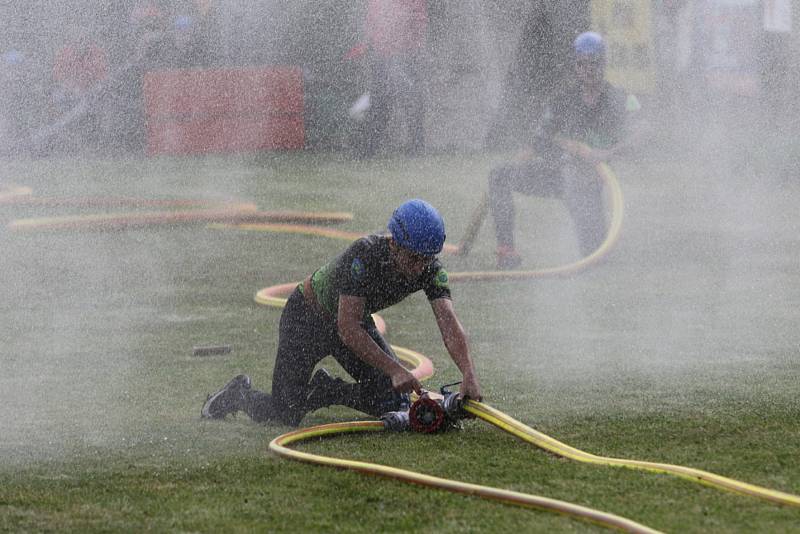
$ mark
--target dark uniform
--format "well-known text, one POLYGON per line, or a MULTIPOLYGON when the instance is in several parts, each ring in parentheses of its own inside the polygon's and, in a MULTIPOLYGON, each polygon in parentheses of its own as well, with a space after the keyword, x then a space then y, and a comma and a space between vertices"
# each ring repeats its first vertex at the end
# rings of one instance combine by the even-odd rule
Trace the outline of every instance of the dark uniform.
POLYGON ((392 388, 390 378, 355 355, 339 338, 336 319, 340 294, 365 298, 365 312, 361 323, 364 329, 388 356, 396 358, 389 345, 377 330, 371 314, 397 303, 416 291, 423 290, 429 300, 450 297, 447 274, 437 259, 417 277, 408 278, 396 270, 391 257, 388 237, 373 235, 356 241, 331 262, 317 270, 291 294, 280 319, 278 351, 273 376, 272 396, 252 389, 246 394, 245 411, 256 421, 278 420, 296 426, 305 414, 323 406, 344 405, 374 416, 401 409, 408 403, 407 395, 396 393, 392 388), (338 379, 321 391, 316 391, 310 383, 314 368, 326 355, 332 355, 356 382, 351 384, 338 379))
POLYGON ((595 107, 589 107, 583 101, 577 83, 566 91, 564 97, 550 105, 545 115, 542 126, 534 141, 537 157, 521 164, 509 164, 494 169, 489 178, 489 191, 491 210, 494 216, 497 241, 499 245, 513 246, 514 221, 513 192, 518 192, 531 196, 563 198, 575 224, 581 253, 588 256, 601 245, 606 233, 606 227, 602 196, 602 186, 589 166, 566 155, 553 141, 556 136, 583 142, 594 148, 608 148, 619 142, 626 134, 626 116, 640 107, 636 98, 605 82, 595 107))

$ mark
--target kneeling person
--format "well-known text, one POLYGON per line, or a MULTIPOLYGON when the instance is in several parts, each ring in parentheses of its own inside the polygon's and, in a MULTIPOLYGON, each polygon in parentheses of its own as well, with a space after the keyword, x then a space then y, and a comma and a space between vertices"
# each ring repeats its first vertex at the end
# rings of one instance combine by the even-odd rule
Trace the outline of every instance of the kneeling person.
POLYGON ((331 405, 344 405, 375 417, 407 408, 409 392, 421 393, 421 385, 411 372, 405 369, 377 329, 371 315, 401 301, 412 293, 423 290, 430 302, 446 348, 463 376, 460 392, 462 396, 479 399, 481 391, 468 348, 466 334, 454 311, 446 272, 436 257, 441 251, 445 240, 444 222, 436 209, 424 201, 416 199, 405 202, 395 210, 387 225, 392 236, 372 235, 355 241, 342 253, 298 285, 289 298, 280 320, 278 349, 273 376, 272 394, 253 389, 249 376, 239 375, 207 399, 202 409, 202 417, 218 419, 241 409, 257 422, 275 421, 296 427, 308 412, 331 405), (316 364, 331 354, 355 381, 351 382, 333 378, 322 368, 313 373, 316 364))

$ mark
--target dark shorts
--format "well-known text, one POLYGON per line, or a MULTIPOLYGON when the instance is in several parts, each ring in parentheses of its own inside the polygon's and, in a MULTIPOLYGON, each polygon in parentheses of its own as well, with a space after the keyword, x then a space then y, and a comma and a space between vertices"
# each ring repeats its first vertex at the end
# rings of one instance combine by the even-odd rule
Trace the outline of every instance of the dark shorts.
POLYGON ((587 255, 595 251, 602 243, 606 234, 606 226, 602 192, 602 184, 594 170, 588 167, 553 162, 536 158, 524 163, 504 165, 493 169, 489 178, 489 188, 490 206, 495 222, 495 228, 498 245, 514 245, 514 209, 512 193, 520 193, 530 196, 558 198, 563 200, 574 222, 582 254, 587 255))

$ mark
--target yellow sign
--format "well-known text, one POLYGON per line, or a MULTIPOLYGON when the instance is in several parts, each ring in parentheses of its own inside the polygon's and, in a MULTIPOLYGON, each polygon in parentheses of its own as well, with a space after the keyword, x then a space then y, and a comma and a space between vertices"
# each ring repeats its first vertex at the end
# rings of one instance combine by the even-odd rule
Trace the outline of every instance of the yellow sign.
POLYGON ((650 93, 655 87, 655 71, 652 32, 651 5, 650 1, 612 0, 591 0, 591 17, 593 29, 602 35, 606 41, 608 59, 606 77, 610 83, 635 93, 650 93))

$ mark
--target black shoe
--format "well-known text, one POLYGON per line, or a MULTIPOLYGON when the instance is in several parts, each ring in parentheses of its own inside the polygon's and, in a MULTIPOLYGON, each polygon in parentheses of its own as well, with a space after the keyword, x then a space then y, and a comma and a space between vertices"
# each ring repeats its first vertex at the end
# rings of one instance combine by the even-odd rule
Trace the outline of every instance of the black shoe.
POLYGON ((208 397, 201 411, 201 417, 208 419, 222 419, 229 414, 244 409, 245 392, 251 388, 251 380, 249 376, 245 375, 237 375, 221 389, 208 397))
POLYGON ((311 411, 336 404, 340 393, 341 385, 345 383, 341 379, 332 377, 330 373, 324 368, 319 368, 312 377, 309 383, 309 393, 307 397, 306 408, 311 411))

